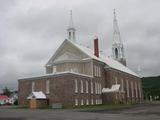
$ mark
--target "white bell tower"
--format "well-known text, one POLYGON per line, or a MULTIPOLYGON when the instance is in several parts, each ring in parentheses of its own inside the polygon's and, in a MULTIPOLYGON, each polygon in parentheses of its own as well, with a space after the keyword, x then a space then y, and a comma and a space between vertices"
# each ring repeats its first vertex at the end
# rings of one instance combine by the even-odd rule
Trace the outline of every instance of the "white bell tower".
POLYGON ((115 8, 113 14, 114 14, 113 25, 113 36, 112 51, 112 58, 118 61, 124 65, 126 66, 126 61, 124 53, 124 49, 120 34, 120 30, 119 29, 117 20, 116 15, 115 8))
POLYGON ((72 41, 72 42, 76 42, 76 38, 75 35, 76 29, 74 27, 72 15, 72 10, 70 10, 70 19, 68 29, 67 28, 68 39, 72 41))

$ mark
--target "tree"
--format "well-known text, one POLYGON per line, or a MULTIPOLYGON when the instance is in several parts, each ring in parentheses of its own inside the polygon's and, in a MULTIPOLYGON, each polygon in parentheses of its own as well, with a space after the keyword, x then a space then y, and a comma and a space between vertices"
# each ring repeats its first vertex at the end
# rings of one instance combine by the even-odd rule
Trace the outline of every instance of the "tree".
POLYGON ((5 95, 9 97, 12 93, 10 90, 10 88, 9 90, 6 86, 3 90, 3 95, 5 95))

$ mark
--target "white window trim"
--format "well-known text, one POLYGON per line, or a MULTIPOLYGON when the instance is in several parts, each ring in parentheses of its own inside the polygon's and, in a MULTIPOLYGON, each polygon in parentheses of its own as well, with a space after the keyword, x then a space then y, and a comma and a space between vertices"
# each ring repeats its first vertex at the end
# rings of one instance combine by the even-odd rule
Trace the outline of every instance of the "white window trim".
POLYGON ((75 106, 78 106, 78 99, 75 99, 75 106))
POLYGON ((89 101, 90 100, 86 99, 86 105, 89 105, 89 101))
POLYGON ((101 67, 99 67, 99 77, 101 77, 101 67))
POLYGON ((81 101, 81 105, 84 105, 84 102, 82 98, 81 101))
POLYGON ((33 93, 35 90, 35 81, 32 81, 32 89, 31 87, 33 93))
POLYGON ((50 92, 50 81, 48 80, 46 80, 46 94, 49 94, 50 92))
POLYGON ((101 87, 102 89, 101 84, 101 82, 100 85, 100 95, 102 92, 101 87))
POLYGON ((136 98, 138 98, 138 93, 137 86, 137 82, 135 80, 135 88, 136 94, 136 98))
POLYGON ((127 97, 131 97, 130 96, 129 83, 127 79, 127 81, 127 97))
POLYGON ((115 84, 118 84, 118 81, 116 76, 115 79, 115 84))
POLYGON ((53 66, 53 73, 56 73, 57 71, 57 67, 55 66, 53 66))
POLYGON ((93 81, 91 81, 91 94, 93 94, 93 81))
POLYGON ((100 94, 100 83, 98 83, 98 94, 100 94))
POLYGON ((78 93, 78 80, 76 78, 75 83, 75 93, 78 93))
POLYGON ((134 91, 133 82, 131 82, 131 85, 132 97, 134 97, 134 91))
POLYGON ((94 76, 96 76, 96 66, 94 64, 94 76))
POLYGON ((124 81, 125 80, 121 79, 121 89, 123 93, 124 91, 124 81))
POLYGON ((97 77, 99 77, 99 66, 97 66, 97 77))
POLYGON ((94 102, 92 98, 91 101, 91 105, 94 105, 94 102))
POLYGON ((81 93, 84 93, 83 86, 83 81, 81 79, 81 93))
POLYGON ((88 93, 88 81, 86 81, 86 93, 88 93))
POLYGON ((95 92, 97 95, 97 82, 95 82, 95 92))

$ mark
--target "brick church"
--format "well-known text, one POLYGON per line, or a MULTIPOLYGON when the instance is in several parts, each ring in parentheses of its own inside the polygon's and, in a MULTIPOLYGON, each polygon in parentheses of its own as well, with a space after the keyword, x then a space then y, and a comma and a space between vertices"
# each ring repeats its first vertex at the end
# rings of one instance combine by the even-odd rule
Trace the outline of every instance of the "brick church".
POLYGON ((114 103, 137 103, 143 101, 143 94, 140 77, 134 72, 127 67, 123 44, 121 38, 115 11, 114 10, 113 30, 112 57, 108 57, 103 55, 99 52, 99 41, 97 37, 94 38, 94 50, 79 44, 76 41, 76 30, 73 23, 72 14, 71 10, 70 19, 70 23, 67 30, 68 35, 68 39, 65 39, 49 60, 45 65, 46 73, 45 75, 19 79, 18 84, 19 95, 18 97, 20 106, 28 106, 30 99, 47 99, 49 105, 60 103, 64 105, 70 105, 74 106, 89 105, 103 104, 114 103))

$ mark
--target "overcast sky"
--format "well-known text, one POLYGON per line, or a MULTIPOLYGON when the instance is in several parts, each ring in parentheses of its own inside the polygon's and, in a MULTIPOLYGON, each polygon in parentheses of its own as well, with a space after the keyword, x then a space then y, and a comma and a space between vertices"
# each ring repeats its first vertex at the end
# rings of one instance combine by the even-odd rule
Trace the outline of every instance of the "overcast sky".
POLYGON ((138 65, 141 67, 141 76, 153 76, 160 75, 160 13, 159 15, 160 7, 160 0, 0 0, 0 88, 7 86, 14 88, 17 84, 17 79, 45 73, 44 65, 53 54, 58 46, 67 38, 66 30, 69 22, 69 10, 72 9, 74 22, 77 31, 76 34, 77 42, 92 48, 94 35, 97 35, 100 40, 100 48, 106 56, 111 56, 111 50, 113 27, 113 9, 115 8, 117 12, 117 17, 122 39, 124 44, 128 67, 137 72, 138 65))

